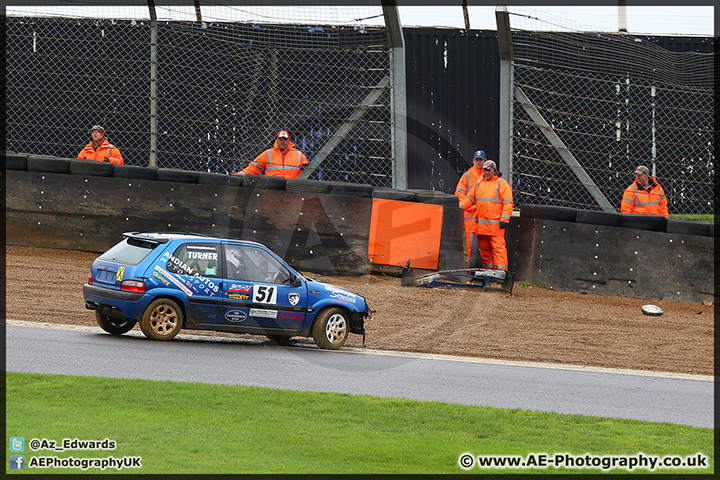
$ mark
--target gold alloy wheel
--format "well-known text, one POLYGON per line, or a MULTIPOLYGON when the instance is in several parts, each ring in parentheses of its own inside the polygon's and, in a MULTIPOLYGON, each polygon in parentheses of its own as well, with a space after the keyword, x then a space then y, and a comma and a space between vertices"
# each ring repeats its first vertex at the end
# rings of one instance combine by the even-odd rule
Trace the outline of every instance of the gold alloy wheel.
POLYGON ((178 314, 172 306, 165 304, 160 304, 153 309, 150 315, 150 324, 153 331, 154 331, 159 335, 163 336, 171 334, 178 327, 178 314))
POLYGON ((150 303, 143 314, 140 322, 140 327, 144 335, 149 338, 154 340, 167 341, 172 339, 182 330, 184 316, 180 306, 174 300, 167 298, 159 298, 150 303))

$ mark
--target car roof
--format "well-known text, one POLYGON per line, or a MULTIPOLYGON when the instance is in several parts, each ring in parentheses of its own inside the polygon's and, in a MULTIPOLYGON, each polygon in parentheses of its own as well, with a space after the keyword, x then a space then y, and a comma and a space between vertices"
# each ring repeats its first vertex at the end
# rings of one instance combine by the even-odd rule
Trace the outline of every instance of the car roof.
POLYGON ((164 243, 170 240, 191 240, 198 241, 237 242, 250 245, 254 245, 265 246, 260 243, 255 241, 208 236, 196 233, 182 232, 125 232, 122 236, 144 239, 164 243))

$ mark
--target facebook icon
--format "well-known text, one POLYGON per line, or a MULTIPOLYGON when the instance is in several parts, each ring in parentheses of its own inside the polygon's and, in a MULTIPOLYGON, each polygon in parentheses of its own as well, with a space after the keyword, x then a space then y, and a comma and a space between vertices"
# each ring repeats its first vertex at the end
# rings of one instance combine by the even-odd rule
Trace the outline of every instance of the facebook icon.
POLYGON ((10 458, 10 469, 13 470, 23 470, 24 468, 24 455, 11 455, 10 458))

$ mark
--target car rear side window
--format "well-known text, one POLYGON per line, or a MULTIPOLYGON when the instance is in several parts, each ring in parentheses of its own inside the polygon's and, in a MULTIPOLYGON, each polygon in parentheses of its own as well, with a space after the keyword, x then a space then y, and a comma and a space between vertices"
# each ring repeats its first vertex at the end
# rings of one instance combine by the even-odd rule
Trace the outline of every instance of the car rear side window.
POLYGON ((99 257, 101 259, 129 265, 137 265, 152 252, 154 248, 158 246, 158 242, 151 242, 131 237, 127 237, 122 241, 111 248, 99 257))
POLYGON ((192 243, 181 245, 173 254, 169 260, 167 266, 168 272, 184 275, 199 275, 207 277, 220 277, 219 261, 220 255, 220 244, 206 244, 192 243))

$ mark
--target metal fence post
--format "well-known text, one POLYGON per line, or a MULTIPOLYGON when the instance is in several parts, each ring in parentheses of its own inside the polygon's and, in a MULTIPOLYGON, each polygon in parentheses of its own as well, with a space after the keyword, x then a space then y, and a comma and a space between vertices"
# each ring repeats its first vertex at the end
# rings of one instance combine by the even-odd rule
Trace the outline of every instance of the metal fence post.
POLYGON ((149 164, 152 168, 157 166, 157 37, 158 39, 157 31, 158 27, 156 13, 154 4, 154 0, 148 0, 148 4, 151 21, 150 26, 150 33, 151 37, 150 44, 150 147, 149 164))
POLYGON ((396 3, 394 0, 382 0, 382 7, 391 48, 391 60, 390 65, 391 85, 392 127, 393 173, 392 184, 393 188, 407 189, 407 136, 406 79, 404 41, 403 34, 396 3))
POLYGON ((505 6, 496 6, 496 18, 500 60, 500 130, 498 167, 508 182, 512 185, 513 168, 512 155, 513 115, 513 69, 512 60, 513 56, 512 39, 509 22, 509 15, 505 6))

